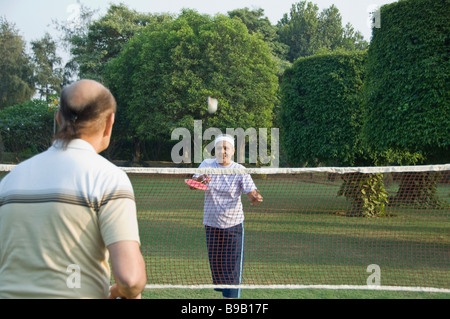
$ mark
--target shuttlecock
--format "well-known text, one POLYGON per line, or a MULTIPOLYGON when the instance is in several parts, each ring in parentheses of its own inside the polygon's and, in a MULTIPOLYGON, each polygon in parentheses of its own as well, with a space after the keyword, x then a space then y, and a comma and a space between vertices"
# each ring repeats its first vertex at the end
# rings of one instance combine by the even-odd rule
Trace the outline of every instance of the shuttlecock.
POLYGON ((211 114, 215 113, 217 111, 217 107, 218 103, 217 99, 210 97, 209 96, 207 100, 208 102, 208 112, 211 114))

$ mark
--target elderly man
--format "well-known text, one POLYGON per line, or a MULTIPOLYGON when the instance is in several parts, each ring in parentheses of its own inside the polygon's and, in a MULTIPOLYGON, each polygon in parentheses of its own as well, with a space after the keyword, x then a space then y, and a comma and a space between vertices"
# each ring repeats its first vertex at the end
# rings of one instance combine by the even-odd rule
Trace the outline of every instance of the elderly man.
POLYGON ((121 170, 98 154, 107 148, 109 144, 116 110, 116 103, 110 91, 99 83, 91 80, 81 80, 63 89, 61 96, 61 106, 56 116, 59 127, 52 146, 46 151, 20 164, 0 182, 0 298, 139 298, 146 282, 145 264, 141 253, 133 189, 127 175, 121 170), (110 261, 115 284, 110 288, 111 274, 108 257, 110 261))
MULTIPOLYGON (((215 159, 205 159, 198 168, 210 168, 217 169, 217 174, 210 175, 194 175, 192 179, 208 184, 208 189, 205 193, 203 225, 205 225, 208 253, 213 283, 219 285, 239 285, 242 280, 242 275, 244 251, 244 216, 240 193, 245 193, 252 204, 259 204, 263 199, 249 174, 220 174, 220 170, 235 169, 244 169, 243 166, 233 161, 233 157, 235 150, 233 137, 229 135, 220 135, 215 140, 215 159)), ((240 298, 240 288, 218 288, 217 291, 221 291, 224 298, 240 298)))

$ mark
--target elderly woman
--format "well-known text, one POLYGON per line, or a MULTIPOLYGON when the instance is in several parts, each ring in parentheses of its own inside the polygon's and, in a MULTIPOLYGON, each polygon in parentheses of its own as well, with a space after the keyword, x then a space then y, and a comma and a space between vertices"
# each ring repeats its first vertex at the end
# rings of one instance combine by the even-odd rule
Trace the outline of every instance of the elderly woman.
MULTIPOLYGON (((210 168, 218 171, 218 174, 204 175, 194 175, 193 179, 209 185, 205 193, 203 225, 205 225, 208 254, 213 282, 217 285, 239 285, 242 280, 242 274, 244 251, 244 215, 241 197, 241 193, 245 193, 252 204, 262 203, 262 197, 257 190, 257 188, 249 174, 220 174, 220 170, 237 169, 245 168, 232 160, 235 150, 233 137, 229 135, 220 135, 215 140, 215 159, 205 159, 198 168, 210 168)), ((236 288, 229 289, 215 289, 222 292, 224 298, 240 298, 240 289, 236 288)))

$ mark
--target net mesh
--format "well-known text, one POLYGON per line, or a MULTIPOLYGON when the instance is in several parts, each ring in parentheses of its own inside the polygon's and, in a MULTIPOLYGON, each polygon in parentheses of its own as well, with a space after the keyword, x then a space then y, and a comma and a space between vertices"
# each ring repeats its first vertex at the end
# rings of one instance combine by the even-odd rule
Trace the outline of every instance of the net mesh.
MULTIPOLYGON (((393 168, 375 169, 365 171, 325 168, 314 170, 253 170, 250 176, 263 198, 263 203, 252 205, 245 194, 240 195, 244 214, 244 262, 241 284, 266 286, 293 285, 358 285, 379 284, 385 286, 427 287, 450 288, 450 216, 449 212, 450 174, 447 165, 444 170, 404 171, 393 168)), ((233 268, 224 259, 231 258, 224 247, 216 253, 223 264, 222 270, 212 269, 204 223, 210 223, 209 216, 229 208, 228 219, 238 218, 239 213, 220 201, 220 192, 230 192, 231 184, 219 179, 210 183, 209 191, 191 190, 183 181, 197 174, 220 175, 218 171, 197 169, 178 170, 156 173, 152 170, 129 171, 129 176, 135 188, 142 242, 142 250, 147 259, 149 285, 203 285, 225 283, 213 279, 215 271, 226 273, 233 268), (219 193, 219 198, 207 199, 207 191, 219 193)), ((223 240, 216 236, 215 241, 223 240)))
POLYGON ((124 168, 133 184, 137 207, 142 252, 146 261, 149 287, 207 287, 224 284, 231 285, 239 284, 243 287, 311 287, 319 285, 334 287, 343 286, 420 287, 450 290, 450 164, 418 167, 283 169, 249 169, 237 171, 229 170, 197 169, 124 168), (204 223, 218 225, 222 222, 214 217, 226 210, 228 215, 223 228, 240 221, 240 201, 244 218, 241 246, 227 243, 221 246, 210 243, 222 242, 233 235, 213 233, 208 240, 204 223), (207 191, 189 189, 184 180, 202 174, 213 176, 207 191), (253 182, 264 199, 259 205, 252 205, 247 195, 240 192, 252 189, 253 182), (240 247, 243 260, 236 256, 236 247, 240 247), (229 198, 237 198, 238 205, 229 198))

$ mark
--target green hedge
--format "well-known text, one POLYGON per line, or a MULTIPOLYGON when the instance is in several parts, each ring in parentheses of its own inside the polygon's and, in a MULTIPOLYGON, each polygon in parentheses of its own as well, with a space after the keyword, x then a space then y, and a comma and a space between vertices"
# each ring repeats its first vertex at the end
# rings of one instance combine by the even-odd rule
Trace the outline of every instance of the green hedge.
POLYGON ((285 72, 281 86, 280 132, 282 145, 290 164, 296 166, 314 166, 318 164, 331 165, 361 165, 365 163, 364 158, 365 154, 362 150, 360 133, 363 122, 363 115, 362 90, 364 75, 364 67, 367 56, 367 51, 348 52, 342 51, 326 53, 298 59, 291 68, 285 72))
POLYGON ((365 83, 367 118, 364 134, 371 148, 378 152, 393 152, 399 154, 419 153, 430 163, 444 163, 450 160, 449 144, 450 140, 449 73, 450 0, 401 0, 397 2, 383 6, 380 11, 381 23, 380 28, 375 28, 368 53, 367 76, 365 83))
POLYGON ((32 155, 45 150, 50 146, 54 131, 54 108, 49 106, 47 102, 39 100, 32 100, 24 103, 8 107, 0 110, 0 139, 3 144, 5 151, 14 153, 17 159, 18 154, 22 152, 32 155))

